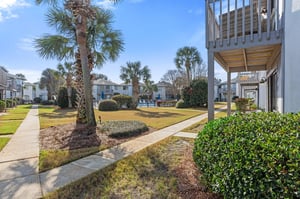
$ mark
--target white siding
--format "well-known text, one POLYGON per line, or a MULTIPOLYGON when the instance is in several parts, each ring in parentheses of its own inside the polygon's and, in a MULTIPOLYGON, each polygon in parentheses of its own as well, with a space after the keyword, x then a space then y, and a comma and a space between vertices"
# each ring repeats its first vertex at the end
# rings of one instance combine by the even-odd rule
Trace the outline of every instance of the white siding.
POLYGON ((300 0, 289 0, 285 2, 285 28, 284 55, 285 59, 284 60, 284 76, 285 80, 284 85, 284 112, 300 112, 300 105, 299 101, 300 97, 300 92, 299 88, 300 82, 300 55, 299 57, 300 41, 299 37, 300 29, 300 25, 298 25, 300 20, 300 0))

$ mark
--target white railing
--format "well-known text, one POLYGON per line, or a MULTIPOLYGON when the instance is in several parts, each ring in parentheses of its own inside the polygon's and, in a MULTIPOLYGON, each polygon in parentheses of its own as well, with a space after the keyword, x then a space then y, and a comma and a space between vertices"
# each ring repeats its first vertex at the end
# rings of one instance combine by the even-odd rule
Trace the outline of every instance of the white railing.
POLYGON ((279 37, 279 32, 281 28, 281 18, 283 10, 283 0, 206 0, 206 31, 207 47, 209 46, 208 42, 220 42, 221 47, 224 42, 229 42, 233 38, 236 44, 238 41, 238 37, 242 37, 242 41, 245 42, 246 41, 245 37, 249 34, 253 41, 253 35, 257 33, 260 40, 262 37, 262 33, 266 32, 268 40, 270 38, 272 30, 277 32, 276 36, 279 37))

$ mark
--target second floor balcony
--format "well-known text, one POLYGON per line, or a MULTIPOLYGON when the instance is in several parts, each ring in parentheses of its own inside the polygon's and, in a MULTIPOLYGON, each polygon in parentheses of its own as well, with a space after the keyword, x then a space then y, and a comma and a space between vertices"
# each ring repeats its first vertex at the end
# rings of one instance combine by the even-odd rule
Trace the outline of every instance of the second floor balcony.
POLYGON ((274 59, 281 53, 282 33, 284 9, 283 8, 284 0, 206 0, 206 46, 210 51, 214 52, 214 58, 227 72, 235 72, 252 71, 267 70, 271 69, 274 59))
POLYGON ((241 84, 259 83, 260 79, 259 78, 259 74, 256 72, 242 72, 238 74, 238 76, 237 81, 241 84))

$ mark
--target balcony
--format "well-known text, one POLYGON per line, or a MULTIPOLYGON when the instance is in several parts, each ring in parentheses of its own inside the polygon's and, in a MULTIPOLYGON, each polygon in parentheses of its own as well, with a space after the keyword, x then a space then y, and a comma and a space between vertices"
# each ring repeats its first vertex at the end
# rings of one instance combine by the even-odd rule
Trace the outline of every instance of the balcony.
POLYGON ((275 58, 281 53, 282 31, 283 0, 206 0, 206 46, 214 55, 214 59, 228 72, 256 71, 261 70, 267 70, 271 69, 275 58))
POLYGON ((259 81, 259 74, 256 72, 242 72, 238 74, 238 78, 237 79, 240 84, 246 84, 259 83, 260 79, 259 81))

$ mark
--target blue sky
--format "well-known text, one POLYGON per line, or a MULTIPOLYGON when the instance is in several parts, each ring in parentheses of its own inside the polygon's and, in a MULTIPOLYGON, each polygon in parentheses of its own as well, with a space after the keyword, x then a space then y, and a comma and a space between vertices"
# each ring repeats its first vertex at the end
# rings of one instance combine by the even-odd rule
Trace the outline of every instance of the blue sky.
MULTIPOLYGON (((106 74, 109 79, 117 83, 123 82, 119 79, 120 71, 120 66, 125 66, 127 61, 141 61, 142 65, 146 65, 150 68, 153 81, 158 82, 165 73, 170 69, 175 69, 174 58, 178 49, 184 46, 196 46, 200 52, 203 59, 207 64, 207 52, 205 48, 205 33, 204 18, 205 20, 204 0, 123 0, 118 5, 113 5, 107 0, 94 0, 93 3, 106 8, 111 9, 114 14, 114 28, 121 30, 125 44, 125 50, 120 55, 116 62, 107 62, 101 69, 97 69, 93 72, 106 74)), ((5 67, 12 74, 19 73, 23 73, 30 82, 37 82, 41 76, 42 71, 47 68, 51 68, 55 69, 59 61, 55 60, 45 60, 39 57, 33 46, 33 39, 41 36, 47 33, 53 33, 53 30, 49 28, 45 22, 45 14, 47 10, 47 6, 38 6, 34 4, 34 0, 0 0, 0 43, 1 47, 0 60, 0 65, 5 67)), ((219 67, 215 67, 215 73, 216 77, 225 80, 225 71, 219 67)))

